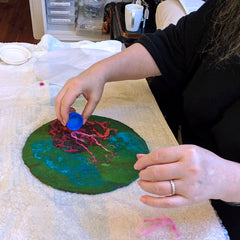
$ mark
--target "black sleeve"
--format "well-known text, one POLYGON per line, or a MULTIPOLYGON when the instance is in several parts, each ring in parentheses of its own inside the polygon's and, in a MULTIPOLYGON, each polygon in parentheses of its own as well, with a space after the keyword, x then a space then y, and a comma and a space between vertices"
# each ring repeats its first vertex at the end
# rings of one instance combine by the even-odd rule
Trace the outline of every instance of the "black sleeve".
POLYGON ((213 7, 215 4, 216 0, 209 0, 197 11, 190 14, 184 17, 179 20, 176 26, 172 24, 163 30, 158 30, 154 33, 150 34, 146 34, 138 39, 138 42, 145 46, 145 47, 150 53, 154 59, 164 77, 175 81, 182 81, 194 65, 196 65, 196 58, 200 58, 198 52, 203 38, 206 34, 208 28, 211 14, 214 8, 213 7))
POLYGON ((212 130, 215 142, 217 148, 217 152, 220 153, 220 156, 229 160, 235 161, 240 163, 240 151, 239 147, 240 137, 240 99, 239 99, 233 103, 226 109, 222 115, 221 119, 219 121, 214 127, 212 130))

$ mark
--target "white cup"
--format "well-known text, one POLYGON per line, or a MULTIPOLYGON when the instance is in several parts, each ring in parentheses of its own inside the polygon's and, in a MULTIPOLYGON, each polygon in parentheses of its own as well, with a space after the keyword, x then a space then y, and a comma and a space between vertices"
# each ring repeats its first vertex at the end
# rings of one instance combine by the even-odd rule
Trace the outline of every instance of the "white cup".
POLYGON ((143 17, 143 6, 142 6, 138 4, 127 4, 125 7, 125 25, 127 30, 133 32, 139 31, 138 30, 143 17))

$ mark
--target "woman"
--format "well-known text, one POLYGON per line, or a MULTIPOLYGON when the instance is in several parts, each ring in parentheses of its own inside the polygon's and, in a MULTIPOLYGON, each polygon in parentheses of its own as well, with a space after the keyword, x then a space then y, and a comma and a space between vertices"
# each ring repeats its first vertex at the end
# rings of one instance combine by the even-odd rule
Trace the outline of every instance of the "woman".
POLYGON ((100 99, 106 81, 115 81, 129 79, 138 79, 151 76, 163 76, 163 80, 159 80, 159 95, 174 100, 173 108, 177 109, 176 119, 177 124, 181 124, 183 145, 159 149, 146 155, 138 155, 138 160, 134 166, 139 172, 140 179, 138 182, 141 188, 147 192, 155 194, 162 197, 155 197, 148 195, 142 196, 140 200, 147 205, 155 207, 176 207, 192 204, 211 199, 213 204, 229 233, 231 239, 240 239, 240 209, 237 205, 240 201, 240 143, 239 137, 240 129, 240 16, 240 0, 208 0, 198 11, 182 18, 176 26, 172 25, 163 30, 159 30, 152 34, 147 34, 139 39, 135 44, 118 54, 95 64, 82 73, 68 81, 55 99, 56 116, 65 125, 68 120, 69 108, 81 93, 88 101, 82 114, 85 120, 91 115, 100 99))

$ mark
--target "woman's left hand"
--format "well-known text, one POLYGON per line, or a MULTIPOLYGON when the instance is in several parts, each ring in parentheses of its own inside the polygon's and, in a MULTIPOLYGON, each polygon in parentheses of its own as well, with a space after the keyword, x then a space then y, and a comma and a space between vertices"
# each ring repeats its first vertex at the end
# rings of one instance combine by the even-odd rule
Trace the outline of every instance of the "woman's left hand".
POLYGON ((145 204, 156 207, 177 207, 185 205, 189 205, 210 199, 217 199, 221 197, 221 193, 225 178, 224 177, 224 171, 226 171, 226 161, 213 153, 207 150, 194 145, 180 145, 171 147, 158 149, 148 154, 141 154, 137 155, 138 159, 134 166, 135 169, 140 171, 139 174, 140 179, 138 183, 143 190, 154 195, 156 196, 145 195, 139 199, 145 204), (172 179, 174 186, 170 183, 172 179), (174 195, 170 195, 175 191, 174 195))

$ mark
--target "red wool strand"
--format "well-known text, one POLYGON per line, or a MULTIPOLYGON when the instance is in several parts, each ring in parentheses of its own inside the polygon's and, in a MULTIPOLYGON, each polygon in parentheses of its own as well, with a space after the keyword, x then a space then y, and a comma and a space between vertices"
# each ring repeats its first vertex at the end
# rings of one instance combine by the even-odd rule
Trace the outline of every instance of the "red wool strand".
POLYGON ((158 228, 164 227, 165 226, 169 224, 171 224, 170 225, 172 229, 175 234, 176 238, 180 240, 180 234, 175 225, 172 219, 165 217, 161 217, 163 218, 147 219, 143 220, 140 227, 141 228, 141 232, 137 235, 143 236, 147 235, 153 232, 158 228), (150 227, 145 230, 143 230, 145 222, 146 224, 147 222, 154 223, 154 225, 150 227))
POLYGON ((74 153, 87 151, 91 155, 93 163, 98 161, 92 152, 88 148, 89 145, 95 146, 99 146, 107 152, 109 153, 105 155, 106 160, 100 162, 110 162, 110 157, 116 155, 116 153, 113 153, 106 148, 100 143, 105 140, 106 140, 112 136, 116 135, 118 131, 115 129, 108 128, 111 122, 109 122, 87 121, 83 127, 77 131, 72 131, 65 127, 56 119, 50 125, 50 129, 48 133, 53 136, 53 145, 65 152, 74 153))

